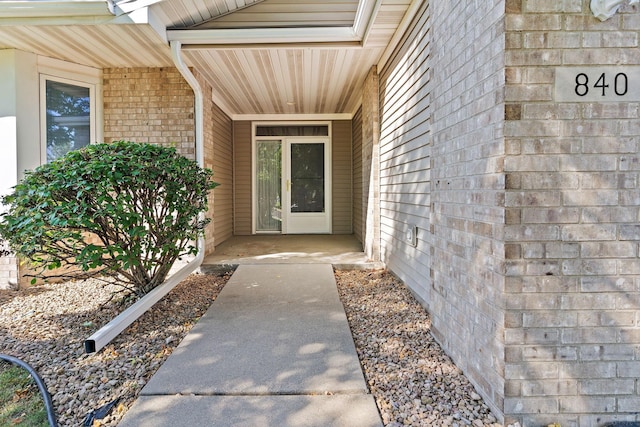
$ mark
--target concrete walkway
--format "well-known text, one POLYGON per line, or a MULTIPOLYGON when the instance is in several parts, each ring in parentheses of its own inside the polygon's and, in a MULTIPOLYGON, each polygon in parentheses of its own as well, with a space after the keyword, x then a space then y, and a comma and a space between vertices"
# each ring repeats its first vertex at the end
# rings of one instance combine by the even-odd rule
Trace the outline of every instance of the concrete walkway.
POLYGON ((211 307, 143 389, 138 399, 120 423, 119 427, 242 426, 297 426, 376 427, 382 425, 373 396, 368 393, 344 310, 339 299, 331 264, 270 264, 266 265, 240 265, 211 307))

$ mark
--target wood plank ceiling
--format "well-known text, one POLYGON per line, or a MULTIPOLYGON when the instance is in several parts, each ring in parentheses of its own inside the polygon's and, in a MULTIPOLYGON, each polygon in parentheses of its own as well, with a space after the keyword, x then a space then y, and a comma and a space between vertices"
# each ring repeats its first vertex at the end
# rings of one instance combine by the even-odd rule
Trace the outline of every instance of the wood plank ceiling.
POLYGON ((413 0, 278 0, 121 0, 117 4, 115 17, 105 12, 104 16, 77 17, 33 17, 15 16, 0 3, 0 48, 14 48, 98 68, 131 67, 164 67, 173 65, 167 39, 181 39, 186 63, 199 71, 212 86, 214 99, 231 117, 238 118, 259 115, 294 114, 305 115, 354 113, 360 102, 360 89, 370 68, 378 63, 413 0), (351 31, 362 17, 361 7, 365 2, 372 5, 367 21, 360 24, 361 32, 351 31), (189 35, 202 33, 210 43, 190 42, 189 35), (312 34, 322 34, 313 42, 289 36, 312 34), (351 40, 330 39, 336 34, 354 34, 351 40), (254 33, 258 39, 245 38, 254 33), (324 31, 330 36, 323 42, 324 31))

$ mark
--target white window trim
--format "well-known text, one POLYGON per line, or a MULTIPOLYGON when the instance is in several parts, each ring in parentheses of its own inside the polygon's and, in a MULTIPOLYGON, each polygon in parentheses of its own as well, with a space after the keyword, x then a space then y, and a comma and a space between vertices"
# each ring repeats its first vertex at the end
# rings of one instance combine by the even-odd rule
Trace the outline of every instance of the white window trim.
POLYGON ((102 70, 94 68, 46 57, 38 57, 39 86, 40 100, 39 104, 40 114, 40 164, 44 164, 47 160, 46 151, 46 81, 49 80, 89 88, 90 92, 90 143, 98 143, 103 141, 102 70))

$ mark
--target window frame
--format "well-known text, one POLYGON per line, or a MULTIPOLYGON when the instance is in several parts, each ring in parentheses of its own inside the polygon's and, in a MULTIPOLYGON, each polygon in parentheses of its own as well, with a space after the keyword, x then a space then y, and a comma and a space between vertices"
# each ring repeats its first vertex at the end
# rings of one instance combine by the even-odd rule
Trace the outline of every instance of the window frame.
POLYGON ((103 137, 102 112, 102 70, 95 68, 44 57, 38 57, 39 108, 40 158, 40 164, 47 163, 46 95, 46 82, 51 81, 89 88, 90 112, 89 118, 90 128, 90 144, 101 142, 103 137))

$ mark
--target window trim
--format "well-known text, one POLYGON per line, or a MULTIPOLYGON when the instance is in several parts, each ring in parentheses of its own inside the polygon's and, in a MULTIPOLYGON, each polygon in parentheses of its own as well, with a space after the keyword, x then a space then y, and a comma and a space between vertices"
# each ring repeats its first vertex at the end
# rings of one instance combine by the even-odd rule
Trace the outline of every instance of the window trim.
POLYGON ((81 86, 93 87, 94 91, 90 93, 91 99, 90 125, 91 129, 91 143, 97 143, 102 142, 104 137, 103 130, 103 74, 102 69, 48 57, 37 55, 37 80, 32 83, 38 87, 37 113, 39 122, 38 130, 40 151, 34 154, 38 159, 40 164, 46 163, 46 108, 45 101, 46 82, 43 78, 81 86))
POLYGON ((40 73, 40 141, 41 139, 40 148, 41 150, 40 154, 41 164, 47 163, 47 138, 46 115, 47 106, 46 105, 46 82, 50 81, 72 85, 89 89, 90 105, 89 123, 90 133, 90 139, 89 143, 92 144, 97 141, 96 114, 96 107, 97 103, 96 98, 96 84, 82 80, 78 80, 70 79, 44 73, 40 73))

